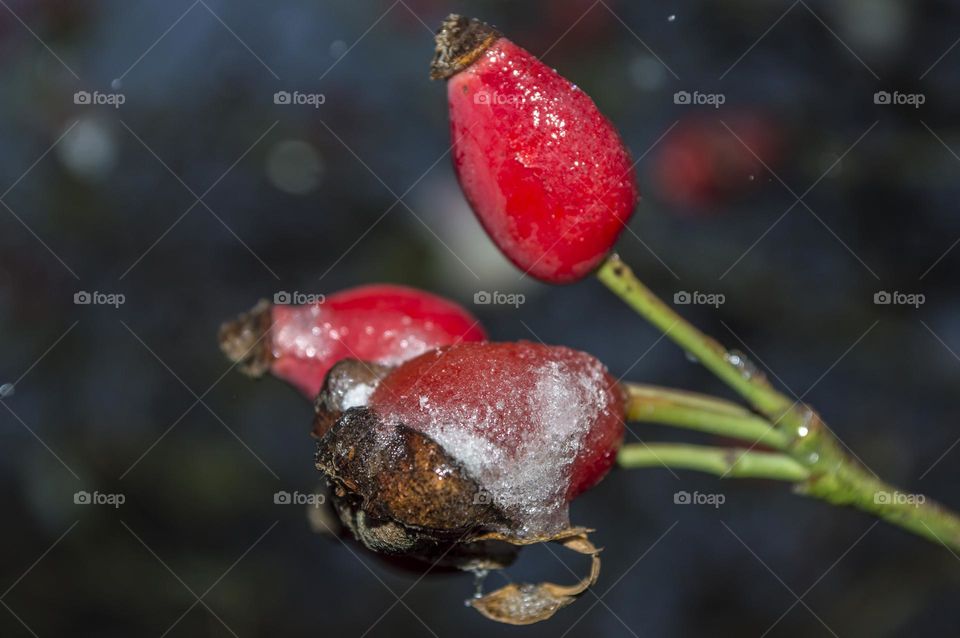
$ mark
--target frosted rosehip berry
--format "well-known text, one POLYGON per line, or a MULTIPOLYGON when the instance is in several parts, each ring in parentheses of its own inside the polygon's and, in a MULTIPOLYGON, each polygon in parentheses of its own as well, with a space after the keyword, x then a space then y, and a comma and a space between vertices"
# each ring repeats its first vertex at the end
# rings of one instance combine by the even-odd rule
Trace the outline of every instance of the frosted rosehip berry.
MULTIPOLYGON (((371 549, 394 554, 422 553, 442 542, 474 537, 483 532, 496 532, 511 538, 544 538, 568 528, 568 503, 598 482, 613 465, 624 431, 624 400, 619 384, 593 356, 567 348, 519 342, 515 343, 462 343, 426 353, 393 368, 346 360, 333 368, 317 401, 318 466, 334 484, 334 502, 344 523, 371 549)), ((471 547, 467 558, 475 560, 485 552, 471 547)), ((466 550, 459 548, 449 557, 454 561, 466 550)))
POLYGON ((358 287, 330 295, 321 302, 307 305, 271 304, 263 300, 249 312, 223 325, 220 331, 220 347, 231 360, 240 363, 241 370, 254 377, 269 373, 290 383, 312 400, 316 397, 331 366, 347 357, 390 365, 394 365, 434 348, 463 341, 480 341, 487 337, 476 319, 455 303, 422 291, 400 286, 379 284, 358 287))
POLYGON ((489 26, 476 20, 451 15, 443 24, 436 37, 436 52, 431 68, 431 78, 447 80, 455 171, 467 198, 480 221, 504 254, 520 269, 549 283, 568 283, 583 278, 604 260, 631 216, 639 197, 631 157, 613 126, 582 90, 489 26))

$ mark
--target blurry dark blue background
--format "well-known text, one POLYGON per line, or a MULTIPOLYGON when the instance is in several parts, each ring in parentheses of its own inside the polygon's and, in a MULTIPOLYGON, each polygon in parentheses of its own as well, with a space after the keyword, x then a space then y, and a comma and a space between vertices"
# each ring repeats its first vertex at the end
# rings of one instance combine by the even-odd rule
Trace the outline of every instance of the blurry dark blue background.
MULTIPOLYGON (((551 288, 520 277, 490 245, 463 201, 450 168, 444 86, 426 80, 434 27, 450 11, 483 17, 583 87, 621 130, 636 159, 644 199, 618 250, 666 300, 681 292, 723 294, 723 305, 679 308, 708 332, 751 355, 772 379, 815 406, 868 466, 891 481, 959 508, 960 333, 960 217, 960 132, 957 128, 960 10, 949 2, 838 0, 831 2, 471 2, 81 2, 1 0, 0 290, 2 314, 0 489, 6 514, 0 537, 0 636, 161 636, 239 636, 917 636, 952 635, 959 622, 960 557, 862 514, 795 497, 781 484, 724 482, 700 475, 656 470, 618 471, 574 506, 573 521, 596 528, 605 566, 596 590, 548 622, 521 630, 495 625, 461 604, 473 590, 469 575, 415 577, 311 531, 302 508, 273 504, 275 491, 313 490, 311 406, 279 382, 249 380, 230 368, 215 345, 218 323, 277 291, 328 292, 373 280, 422 286, 457 299, 477 314, 497 340, 540 339, 589 351, 629 379, 725 394, 724 389, 595 282, 551 288), (675 505, 677 490, 725 494, 721 508, 675 505), (520 308, 472 304, 480 290, 524 293, 520 308), (124 495, 121 507, 74 504, 79 490, 124 495), (120 306, 74 304, 81 291, 125 295, 120 306), (921 306, 874 303, 881 291, 925 295, 921 306), (275 104, 277 91, 323 96, 323 105, 275 104)), ((534 548, 511 573, 514 578, 564 580, 571 575, 546 548, 534 548)), ((639 424, 632 431, 644 439, 698 439, 639 424)))

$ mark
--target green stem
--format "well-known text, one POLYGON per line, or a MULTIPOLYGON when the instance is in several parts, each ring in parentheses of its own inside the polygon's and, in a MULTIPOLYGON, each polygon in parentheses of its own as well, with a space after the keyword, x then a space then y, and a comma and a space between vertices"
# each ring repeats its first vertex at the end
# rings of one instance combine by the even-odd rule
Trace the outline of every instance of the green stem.
POLYGON ((788 451, 791 456, 807 466, 811 473, 809 479, 796 485, 797 492, 820 499, 835 505, 851 506, 878 517, 955 551, 960 551, 960 516, 921 494, 909 493, 884 482, 846 453, 836 436, 829 430, 816 413, 808 409, 807 430, 809 434, 794 441, 788 451))
POLYGON ((789 437, 772 427, 769 421, 736 404, 705 395, 654 386, 627 383, 622 385, 627 395, 626 418, 630 421, 656 423, 689 429, 744 440, 752 444, 762 444, 781 450, 786 449, 790 442, 789 437))
MULTIPOLYGON (((807 473, 803 477, 782 479, 795 481, 797 492, 838 505, 852 506, 954 550, 960 551, 960 517, 924 496, 902 492, 877 478, 848 455, 837 438, 813 409, 799 401, 793 401, 775 389, 740 357, 733 354, 685 320, 647 288, 617 256, 613 254, 598 271, 596 276, 609 288, 635 310, 747 400, 766 420, 723 400, 659 388, 627 385, 627 419, 656 422, 750 440, 781 450, 784 454, 753 453, 724 450, 678 446, 662 450, 657 464, 705 471, 726 476, 746 476, 744 467, 760 467, 773 473, 787 472, 783 459, 788 458, 807 473), (756 461, 753 454, 767 454, 756 461)), ((626 445, 618 460, 626 467, 653 465, 651 454, 626 445)))
POLYGON ((597 272, 598 278, 619 297, 676 343, 740 394, 758 411, 777 420, 793 406, 794 402, 775 390, 762 375, 754 374, 743 359, 731 354, 716 341, 702 333, 668 306, 638 279, 617 255, 611 255, 597 272))
POLYGON ((762 478, 795 482, 805 480, 810 474, 805 467, 784 454, 752 451, 740 448, 716 448, 692 445, 652 443, 635 443, 622 446, 618 456, 618 463, 624 468, 663 467, 701 471, 725 478, 762 478))

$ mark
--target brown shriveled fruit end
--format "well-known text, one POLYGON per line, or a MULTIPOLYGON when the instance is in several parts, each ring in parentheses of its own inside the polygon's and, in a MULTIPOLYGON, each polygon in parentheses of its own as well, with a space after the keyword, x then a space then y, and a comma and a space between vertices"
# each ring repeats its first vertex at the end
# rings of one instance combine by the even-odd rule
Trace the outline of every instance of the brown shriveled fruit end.
POLYGON ((448 79, 469 66, 480 57, 485 50, 501 37, 500 33, 491 26, 476 19, 468 18, 452 13, 443 22, 435 37, 436 45, 435 54, 430 67, 430 79, 448 79))
POLYGON ((222 323, 218 335, 221 350, 233 362, 237 364, 240 370, 249 376, 258 378, 267 373, 274 358, 268 333, 272 325, 271 304, 262 298, 250 311, 240 314, 236 319, 222 323))
POLYGON ((342 520, 360 540, 372 550, 390 554, 414 554, 432 550, 440 543, 456 543, 477 530, 491 529, 510 524, 495 505, 476 498, 480 490, 475 480, 432 439, 403 425, 384 427, 375 413, 367 408, 351 408, 342 414, 318 441, 317 466, 333 484, 333 499, 342 520))

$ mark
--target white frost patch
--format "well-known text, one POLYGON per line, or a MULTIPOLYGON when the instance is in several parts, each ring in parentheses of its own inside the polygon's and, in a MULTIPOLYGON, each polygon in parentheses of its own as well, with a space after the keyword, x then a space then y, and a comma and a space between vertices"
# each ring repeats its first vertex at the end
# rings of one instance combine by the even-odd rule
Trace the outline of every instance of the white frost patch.
POLYGON ((345 410, 356 407, 362 407, 367 405, 370 397, 376 388, 375 385, 358 382, 350 387, 344 394, 341 404, 341 409, 345 410))
POLYGON ((275 355, 290 354, 298 358, 325 360, 332 354, 335 344, 331 337, 331 332, 336 332, 333 328, 331 314, 318 304, 307 306, 274 306, 274 313, 284 313, 277 317, 273 335, 275 355))
POLYGON ((565 496, 569 485, 574 461, 580 451, 583 438, 605 406, 605 382, 602 367, 598 364, 587 373, 575 372, 562 362, 550 362, 534 369, 534 389, 516 388, 505 395, 490 396, 484 408, 473 412, 459 406, 434 407, 427 396, 420 396, 420 409, 429 416, 429 422, 421 429, 462 464, 489 494, 479 498, 489 498, 516 518, 520 528, 512 531, 521 535, 532 535, 556 532, 569 524, 568 509, 565 496), (490 436, 486 434, 499 423, 508 429, 507 436, 490 436))

